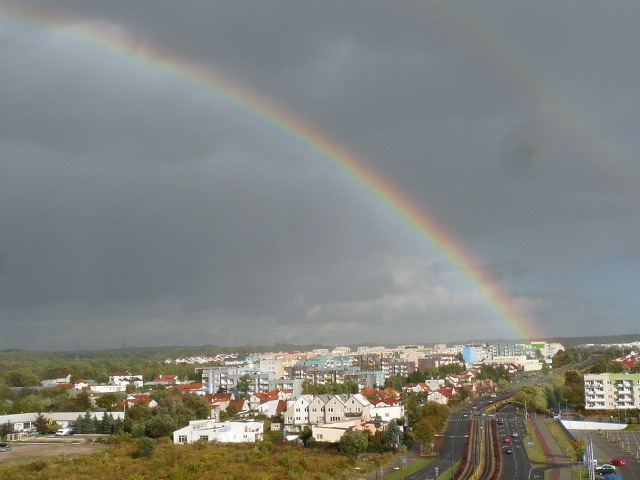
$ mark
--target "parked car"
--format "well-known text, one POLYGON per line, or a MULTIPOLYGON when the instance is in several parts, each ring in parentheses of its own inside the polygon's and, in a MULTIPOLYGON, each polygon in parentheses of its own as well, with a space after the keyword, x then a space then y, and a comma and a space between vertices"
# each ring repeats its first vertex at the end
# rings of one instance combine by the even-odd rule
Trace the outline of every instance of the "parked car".
POLYGON ((11 445, 7 443, 0 443, 0 452, 11 451, 12 449, 11 445))
POLYGON ((620 458, 615 458, 610 461, 611 466, 612 465, 620 466, 624 466, 627 464, 626 461, 620 458))
POLYGON ((614 465, 609 464, 604 464, 594 469, 596 474, 600 475, 609 474, 615 473, 616 470, 614 465))
POLYGON ((65 436, 72 435, 73 433, 73 429, 71 428, 62 428, 58 430, 57 430, 55 434, 57 436, 65 436))

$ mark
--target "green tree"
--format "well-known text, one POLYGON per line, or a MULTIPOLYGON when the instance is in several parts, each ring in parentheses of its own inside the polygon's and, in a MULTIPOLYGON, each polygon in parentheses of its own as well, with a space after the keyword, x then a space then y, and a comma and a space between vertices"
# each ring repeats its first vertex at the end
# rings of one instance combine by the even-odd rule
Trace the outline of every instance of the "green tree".
POLYGON ((422 417, 414 426, 412 430, 414 436, 417 441, 424 445, 432 443, 435 437, 436 430, 434 426, 430 417, 422 417))
POLYGON ((429 418, 436 431, 438 431, 442 429, 446 423, 450 415, 450 409, 448 406, 440 404, 436 402, 428 402, 419 408, 418 413, 419 420, 426 417, 429 418))
POLYGON ((144 421, 150 418, 152 414, 152 410, 148 405, 144 404, 134 405, 130 407, 126 410, 126 414, 127 418, 131 419, 133 422, 144 421))
POLYGON ((247 373, 238 379, 237 386, 238 395, 241 397, 245 397, 251 389, 252 379, 247 373))
POLYGON ((417 384, 425 381, 426 377, 426 376, 425 372, 418 369, 417 370, 409 374, 406 378, 406 382, 409 384, 417 384))
POLYGON ((586 442, 583 440, 579 439, 572 442, 573 450, 573 460, 582 461, 585 449, 586 449, 586 442))
POLYGON ((401 430, 395 420, 393 420, 388 423, 386 435, 387 437, 387 443, 390 445, 396 445, 398 448, 401 444, 403 439, 403 435, 401 430))
POLYGON ((562 391, 562 395, 567 403, 575 407, 584 404, 584 385, 583 376, 577 371, 570 370, 570 371, 565 372, 565 378, 564 387, 562 391))
POLYGON ((156 438, 170 436, 177 427, 175 420, 170 415, 163 413, 153 416, 145 423, 145 430, 147 437, 156 438))
MULTIPOLYGON (((547 396, 543 388, 533 385, 525 385, 513 397, 514 401, 526 404, 529 413, 536 411, 542 413, 546 412, 548 408, 548 403, 547 396)), ((518 404, 516 408, 521 408, 518 404)))
POLYGON ((45 434, 50 433, 49 426, 49 419, 48 419, 41 413, 37 413, 34 423, 36 430, 42 434, 45 434))
POLYGON ((188 420, 192 420, 209 418, 211 413, 211 406, 205 397, 194 393, 186 393, 183 398, 183 406, 189 411, 189 416, 188 420))
POLYGON ((547 376, 551 371, 551 366, 546 362, 544 362, 542 363, 541 374, 547 376))
POLYGON ((93 419, 90 413, 90 412, 87 411, 83 417, 82 416, 81 427, 79 433, 83 434, 94 433, 95 433, 95 427, 93 419))
POLYGON ((341 452, 354 457, 363 452, 366 451, 368 443, 368 438, 366 434, 360 431, 346 431, 340 439, 339 446, 341 452))
POLYGON ((237 416, 238 412, 237 408, 234 404, 230 404, 224 411, 220 412, 220 417, 221 421, 225 421, 228 420, 233 419, 237 416))
POLYGON ((402 386, 406 384, 406 377, 399 375, 394 375, 396 376, 391 376, 386 379, 385 378, 384 387, 387 388, 393 388, 393 389, 401 391, 402 390, 402 386))
POLYGON ((114 408, 118 405, 119 398, 116 394, 112 393, 107 393, 99 397, 96 401, 96 406, 105 409, 110 410, 114 408))
POLYGON ((8 385, 15 387, 40 386, 40 378, 36 375, 28 371, 24 370, 10 370, 0 374, 0 378, 4 379, 8 385))
POLYGON ((104 414, 100 422, 100 426, 98 432, 104 434, 111 435, 114 431, 115 421, 110 411, 108 414, 104 414))
POLYGON ((138 439, 137 443, 136 456, 140 458, 148 458, 153 456, 155 452, 156 448, 156 442, 154 439, 147 437, 143 437, 138 439))
POLYGON ((71 411, 88 411, 93 409, 93 406, 87 391, 81 391, 76 395, 69 398, 69 404, 67 408, 71 411))

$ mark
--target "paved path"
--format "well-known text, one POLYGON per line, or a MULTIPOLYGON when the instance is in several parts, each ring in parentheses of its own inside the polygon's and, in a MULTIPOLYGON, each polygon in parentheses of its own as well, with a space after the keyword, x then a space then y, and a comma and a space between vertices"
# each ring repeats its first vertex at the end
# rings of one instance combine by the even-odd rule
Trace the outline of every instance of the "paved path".
POLYGON ((530 424, 535 432, 549 463, 544 469, 551 469, 550 480, 572 480, 572 464, 571 459, 567 458, 565 454, 560 447, 542 418, 532 418, 530 424))

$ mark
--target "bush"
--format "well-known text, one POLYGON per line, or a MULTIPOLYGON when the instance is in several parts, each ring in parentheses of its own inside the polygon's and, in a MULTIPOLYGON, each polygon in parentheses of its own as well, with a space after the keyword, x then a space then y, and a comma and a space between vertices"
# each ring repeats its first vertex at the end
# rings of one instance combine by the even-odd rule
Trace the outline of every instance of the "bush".
POLYGON ((366 434, 360 431, 347 431, 342 436, 339 443, 340 447, 340 451, 354 457, 366 450, 368 443, 368 439, 366 434))
POLYGON ((156 442, 154 439, 147 437, 143 437, 138 439, 136 452, 135 453, 136 458, 149 458, 153 456, 155 452, 156 446, 156 442))

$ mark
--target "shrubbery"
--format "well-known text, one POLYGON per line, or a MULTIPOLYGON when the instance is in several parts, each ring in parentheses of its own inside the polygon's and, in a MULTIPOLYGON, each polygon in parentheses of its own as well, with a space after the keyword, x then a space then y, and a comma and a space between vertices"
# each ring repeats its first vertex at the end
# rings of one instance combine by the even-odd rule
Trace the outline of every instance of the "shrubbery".
POLYGON ((135 452, 135 457, 140 458, 148 458, 153 456, 155 452, 156 448, 156 441, 153 439, 147 437, 143 437, 138 439, 137 444, 137 448, 135 452))

